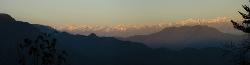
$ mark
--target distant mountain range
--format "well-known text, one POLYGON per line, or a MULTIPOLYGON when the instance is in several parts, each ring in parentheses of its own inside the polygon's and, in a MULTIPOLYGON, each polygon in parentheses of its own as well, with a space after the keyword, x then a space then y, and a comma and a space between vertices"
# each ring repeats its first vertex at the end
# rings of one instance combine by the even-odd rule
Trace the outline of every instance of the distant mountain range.
POLYGON ((224 43, 234 41, 239 40, 240 36, 239 35, 235 35, 221 32, 218 30, 214 28, 208 26, 200 25, 196 25, 194 26, 187 26, 173 27, 169 27, 162 30, 162 31, 147 35, 139 35, 133 36, 126 38, 122 39, 124 40, 137 42, 144 43, 149 46, 154 47, 159 47, 176 48, 182 48, 189 47, 196 48, 213 47, 218 47, 223 45, 224 43))
MULTIPOLYGON (((148 35, 137 36, 131 37, 125 40, 132 40, 130 41, 124 41, 117 39, 113 37, 100 37, 93 33, 87 36, 85 35, 75 35, 65 32, 61 32, 54 29, 48 26, 36 24, 32 24, 25 22, 17 21, 9 15, 0 13, 0 31, 1 29, 0 36, 0 65, 18 65, 18 59, 17 61, 18 56, 17 51, 17 43, 23 43, 25 38, 33 39, 42 33, 50 33, 52 38, 53 37, 58 40, 56 48, 61 49, 65 49, 69 54, 68 60, 71 65, 170 65, 227 65, 231 65, 224 58, 222 55, 223 53, 221 48, 210 47, 198 49, 194 48, 184 48, 181 50, 172 50, 165 48, 158 48, 154 49, 149 47, 145 44, 157 42, 156 44, 160 42, 169 42, 166 44, 173 44, 178 43, 177 45, 190 45, 184 42, 191 42, 184 39, 196 40, 194 39, 204 41, 203 39, 210 39, 210 41, 214 41, 215 39, 219 39, 224 37, 231 38, 232 35, 219 32, 216 29, 204 26, 182 27, 174 28, 176 27, 170 28, 166 28, 160 32, 148 35), (141 41, 142 42, 148 42, 144 44, 142 43, 137 43, 141 41), (139 40, 138 42, 130 42, 139 40)), ((216 44, 212 42, 210 44, 216 44)), ((204 43, 196 44, 199 45, 204 43)), ((180 47, 186 47, 182 46, 180 47)))
POLYGON ((105 26, 106 25, 66 25, 68 24, 62 25, 49 25, 52 27, 60 31, 63 31, 68 32, 74 34, 88 35, 91 33, 95 33, 99 36, 103 36, 122 37, 127 37, 137 35, 145 35, 150 34, 161 31, 163 29, 169 27, 189 26, 200 25, 207 25, 207 26, 215 28, 222 32, 229 33, 237 34, 241 34, 240 31, 235 30, 232 25, 229 21, 231 21, 226 17, 216 17, 218 18, 210 19, 192 18, 187 19, 175 22, 166 21, 166 23, 164 20, 164 23, 146 24, 133 24, 135 25, 129 24, 121 24, 105 26))

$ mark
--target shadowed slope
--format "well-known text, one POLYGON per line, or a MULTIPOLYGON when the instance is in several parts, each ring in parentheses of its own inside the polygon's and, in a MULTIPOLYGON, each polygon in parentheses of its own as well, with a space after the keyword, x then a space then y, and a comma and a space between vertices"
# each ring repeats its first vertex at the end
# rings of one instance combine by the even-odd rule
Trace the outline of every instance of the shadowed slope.
POLYGON ((179 48, 189 47, 200 48, 213 46, 212 47, 218 46, 226 41, 230 41, 234 39, 235 38, 239 38, 239 36, 223 33, 214 28, 206 26, 198 25, 194 26, 190 26, 172 27, 166 28, 159 32, 147 35, 139 35, 126 38, 125 40, 128 40, 136 42, 141 42, 153 47, 162 47, 179 48))

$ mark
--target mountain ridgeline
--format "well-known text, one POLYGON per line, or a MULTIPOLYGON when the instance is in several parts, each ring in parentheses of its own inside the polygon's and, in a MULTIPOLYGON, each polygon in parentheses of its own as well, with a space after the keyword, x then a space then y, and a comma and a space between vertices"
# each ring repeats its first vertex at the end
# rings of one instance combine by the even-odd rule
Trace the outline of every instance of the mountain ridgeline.
MULTIPOLYGON (((17 21, 8 14, 0 14, 0 30, 1 28, 0 37, 0 53, 1 51, 0 58, 0 65, 18 65, 18 55, 16 52, 16 48, 18 43, 22 43, 25 38, 33 39, 42 33, 50 33, 52 37, 56 38, 58 42, 56 48, 63 49, 68 52, 69 57, 67 57, 69 64, 74 65, 230 65, 230 63, 226 61, 223 56, 223 52, 221 48, 208 46, 199 49, 195 48, 184 48, 181 50, 171 50, 166 48, 172 46, 167 46, 160 48, 152 48, 146 45, 150 43, 157 43, 176 44, 175 46, 183 44, 183 45, 188 45, 192 43, 185 39, 190 39, 198 41, 205 41, 201 38, 208 36, 204 39, 210 39, 210 41, 214 41, 217 39, 225 39, 222 37, 231 38, 232 35, 219 32, 213 28, 201 26, 188 27, 172 28, 167 28, 160 32, 151 35, 139 36, 132 37, 129 39, 127 39, 131 41, 124 41, 117 39, 113 37, 99 37, 93 33, 87 36, 83 35, 75 35, 65 32, 61 32, 54 29, 48 26, 26 23, 28 22, 17 21), (137 38, 141 39, 137 42, 137 40, 137 38), (138 42, 146 42, 144 43, 139 43, 138 42), (197 31, 201 29, 205 30, 197 31), (130 42, 135 40, 136 42, 130 42), (193 30, 188 29, 192 28, 193 30), (207 28, 210 30, 205 29, 207 28), (183 43, 188 42, 190 43, 183 43)), ((197 45, 195 44, 204 46, 218 44, 213 42, 201 43, 198 42, 192 45, 197 45)), ((187 46, 180 46, 185 47, 187 46)))
POLYGON ((174 49, 178 49, 187 47, 196 48, 214 47, 220 47, 224 44, 231 41, 236 41, 241 37, 238 35, 234 35, 221 32, 218 30, 214 28, 203 25, 196 25, 194 26, 190 26, 172 27, 166 28, 161 31, 152 34, 146 35, 139 35, 133 36, 123 39, 124 40, 132 41, 137 42, 144 43, 149 46, 154 47, 165 47, 174 49))
POLYGON ((82 65, 84 64, 91 65, 108 64, 117 65, 117 63, 123 63, 127 65, 129 65, 125 63, 134 63, 136 59, 137 60, 141 60, 143 61, 137 63, 144 63, 143 60, 147 60, 144 58, 142 56, 149 52, 146 52, 152 49, 148 47, 147 46, 140 43, 136 43, 125 41, 121 41, 111 37, 99 37, 94 34, 92 34, 88 36, 78 35, 74 35, 64 32, 59 32, 47 26, 40 25, 36 24, 30 24, 25 22, 17 21, 9 15, 7 14, 0 14, 0 27, 2 31, 1 32, 1 46, 0 53, 1 51, 0 58, 1 56, 0 63, 2 65, 17 65, 18 60, 16 59, 17 57, 16 49, 17 43, 22 43, 22 41, 26 38, 34 38, 38 35, 43 32, 47 33, 51 33, 51 35, 57 39, 58 39, 58 48, 65 49, 68 51, 71 56, 69 59, 72 60, 72 64, 75 65, 82 65))
POLYGON ((0 44, 1 42, 0 49, 0 65, 17 65, 18 60, 17 59, 18 56, 17 55, 16 49, 17 43, 20 43, 24 40, 22 39, 28 38, 32 38, 32 36, 35 36, 39 30, 39 29, 34 28, 33 25, 30 24, 26 22, 17 21, 9 15, 7 14, 2 14, 1 12, 0 17, 0 31, 1 29, 0 36, 0 44))

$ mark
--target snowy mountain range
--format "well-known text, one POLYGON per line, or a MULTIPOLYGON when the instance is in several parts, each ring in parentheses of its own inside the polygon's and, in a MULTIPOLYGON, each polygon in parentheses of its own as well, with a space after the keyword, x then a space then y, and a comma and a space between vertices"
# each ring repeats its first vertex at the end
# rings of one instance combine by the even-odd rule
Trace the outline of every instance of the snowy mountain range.
POLYGON ((216 17, 218 18, 211 19, 193 18, 191 18, 183 20, 176 22, 170 22, 160 23, 145 25, 143 24, 139 25, 121 24, 111 26, 95 25, 49 25, 52 27, 60 31, 63 31, 75 34, 88 35, 91 33, 95 33, 99 36, 105 36, 122 37, 127 37, 137 35, 144 35, 153 33, 158 32, 165 28, 170 27, 190 26, 199 25, 205 25, 216 28, 217 29, 220 31, 227 33, 240 34, 241 34, 240 31, 235 30, 229 21, 230 19, 226 17, 216 17))

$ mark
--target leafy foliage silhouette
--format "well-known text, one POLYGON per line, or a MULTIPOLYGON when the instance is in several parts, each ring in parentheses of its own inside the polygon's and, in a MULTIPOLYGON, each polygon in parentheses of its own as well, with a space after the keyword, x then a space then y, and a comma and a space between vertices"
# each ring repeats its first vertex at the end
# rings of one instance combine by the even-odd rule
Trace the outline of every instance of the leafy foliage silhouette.
POLYGON ((18 54, 19 58, 19 64, 22 65, 67 65, 66 61, 66 57, 68 56, 67 52, 64 50, 58 50, 56 47, 57 39, 53 38, 51 38, 51 34, 43 33, 42 34, 37 36, 35 39, 36 40, 29 39, 27 38, 23 40, 23 43, 18 44, 17 49, 18 54))
MULTIPOLYGON (((250 8, 246 5, 242 5, 242 6, 247 13, 243 13, 239 11, 238 11, 241 16, 242 16, 243 20, 242 22, 241 20, 241 24, 238 23, 232 20, 231 21, 234 27, 235 28, 243 32, 249 34, 247 35, 246 36, 245 40, 244 38, 242 42, 238 44, 234 44, 232 43, 226 46, 226 47, 228 51, 229 52, 234 54, 230 54, 234 56, 234 60, 231 61, 238 63, 236 64, 239 65, 250 65, 250 63, 247 57, 248 53, 250 49, 250 34, 249 36, 250 30, 250 25, 249 27, 250 21, 250 8)), ((249 1, 250 3, 250 0, 249 1)))

